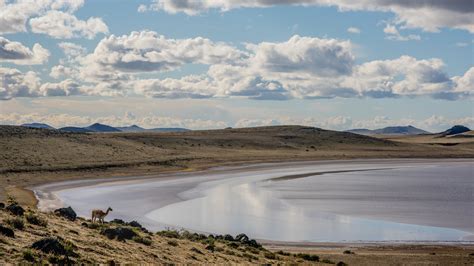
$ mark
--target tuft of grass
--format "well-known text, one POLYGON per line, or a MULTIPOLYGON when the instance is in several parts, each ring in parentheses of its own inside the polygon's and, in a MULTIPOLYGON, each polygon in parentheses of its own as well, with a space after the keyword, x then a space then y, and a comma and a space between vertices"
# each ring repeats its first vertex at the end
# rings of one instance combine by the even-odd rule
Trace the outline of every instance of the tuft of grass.
POLYGON ((242 256, 246 258, 248 258, 249 262, 252 262, 254 260, 258 260, 258 257, 255 256, 251 254, 245 253, 243 253, 242 256))
POLYGON ((136 236, 132 238, 132 240, 138 243, 145 244, 143 245, 150 246, 152 244, 152 240, 148 238, 139 236, 136 236))
POLYGON ((178 231, 174 230, 165 230, 157 232, 157 235, 169 238, 174 238, 179 239, 180 237, 180 235, 178 231))
POLYGON ((40 226, 44 227, 48 226, 46 225, 48 224, 46 220, 33 213, 27 213, 25 217, 26 217, 27 222, 31 224, 40 226))
POLYGON ((203 252, 198 249, 194 247, 193 246, 190 250, 194 252, 199 254, 203 254, 203 252))
POLYGON ((268 259, 275 260, 277 257, 274 253, 270 252, 265 252, 264 255, 264 257, 268 259))
POLYGON ((175 240, 169 240, 167 243, 167 244, 175 247, 179 245, 177 241, 175 240))
POLYGON ((5 221, 7 224, 14 228, 19 230, 23 230, 25 225, 24 224, 24 220, 22 218, 16 217, 15 218, 7 219, 5 221))
POLYGON ((214 243, 210 243, 212 244, 207 245, 205 249, 210 251, 213 252, 214 252, 216 247, 214 243))
POLYGON ((34 252, 33 251, 29 249, 25 249, 24 251, 23 249, 22 255, 23 259, 29 262, 34 262, 36 261, 36 257, 34 252))

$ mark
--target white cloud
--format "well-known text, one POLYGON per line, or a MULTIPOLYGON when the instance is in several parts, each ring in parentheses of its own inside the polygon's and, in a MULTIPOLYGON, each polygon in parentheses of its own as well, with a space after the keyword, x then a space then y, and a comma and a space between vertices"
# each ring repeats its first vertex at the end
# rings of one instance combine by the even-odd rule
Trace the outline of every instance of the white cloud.
POLYGON ((465 47, 469 46, 469 43, 465 42, 457 42, 455 45, 458 47, 465 47))
POLYGON ((354 27, 349 27, 347 30, 347 32, 356 34, 360 34, 361 32, 362 31, 358 28, 354 27))
POLYGON ((34 44, 31 50, 29 48, 18 42, 11 41, 7 39, 0 36, 0 62, 8 62, 13 63, 19 65, 33 65, 42 64, 46 62, 50 56, 50 52, 39 44, 38 43, 34 44))
POLYGON ((372 11, 391 12, 395 14, 397 23, 409 28, 420 28, 424 30, 433 32, 437 31, 441 28, 454 28, 466 30, 474 33, 474 6, 471 0, 465 0, 453 1, 449 0, 427 1, 398 1, 376 0, 353 1, 347 0, 285 0, 279 1, 257 0, 243 0, 239 1, 233 0, 204 0, 200 1, 184 0, 152 0, 150 5, 138 8, 143 12, 147 10, 163 11, 174 14, 180 12, 190 15, 195 15, 212 9, 216 9, 224 12, 232 9, 241 8, 260 8, 281 5, 325 6, 334 6, 338 7, 340 11, 372 11))
POLYGON ((72 77, 76 74, 75 70, 69 67, 68 67, 61 65, 57 65, 52 67, 49 75, 54 78, 57 79, 72 77))
POLYGON ((42 0, 38 1, 34 0, 18 0, 6 1, 2 0, 0 3, 0 33, 5 33, 26 32, 26 23, 29 18, 42 14, 48 10, 64 10, 71 13, 75 11, 84 4, 84 0, 42 0))
POLYGON ((400 34, 400 33, 396 26, 388 23, 384 29, 384 33, 386 33, 386 39, 398 41, 404 41, 417 40, 421 40, 421 38, 419 35, 411 34, 405 36, 400 34))
MULTIPOLYGON (((471 70, 462 76, 451 78, 444 70, 444 62, 435 58, 420 60, 405 55, 391 60, 376 60, 356 65, 352 51, 351 41, 294 36, 284 42, 264 42, 256 44, 248 44, 241 50, 225 43, 214 42, 200 37, 188 39, 168 39, 151 31, 143 31, 121 36, 109 36, 100 41, 93 53, 86 54, 82 47, 69 43, 61 43, 60 47, 64 50, 68 58, 51 69, 50 76, 57 79, 70 79, 80 86, 82 94, 89 94, 111 96, 139 95, 161 98, 201 98, 238 97, 261 100, 274 100, 348 97, 371 97, 376 98, 410 96, 428 96, 441 99, 452 100, 473 96, 471 70), (158 79, 150 75, 156 72, 179 69, 186 64, 203 64, 208 66, 207 72, 199 75, 190 75, 179 78, 158 79)), ((65 95, 79 94, 72 89, 67 90, 63 87, 59 87, 65 95)), ((49 95, 44 91, 40 91, 37 96, 49 95)))
POLYGON ((459 76, 453 77, 453 80, 456 84, 453 90, 454 92, 466 94, 473 94, 474 92, 474 67, 471 67, 463 76, 459 76))
POLYGON ((175 69, 187 63, 204 64, 213 64, 223 62, 231 64, 236 63, 245 55, 242 52, 231 46, 224 43, 214 42, 208 39, 199 37, 187 39, 168 39, 163 36, 151 31, 144 31, 140 32, 133 32, 129 35, 118 36, 112 35, 101 40, 93 53, 88 55, 83 61, 89 71, 98 72, 110 72, 131 73, 161 71, 167 71, 175 69))
POLYGON ((295 35, 285 42, 276 43, 264 42, 254 45, 249 45, 246 47, 255 53, 251 60, 253 65, 259 69, 271 72, 292 73, 303 73, 311 75, 324 76, 335 76, 351 74, 354 57, 351 52, 351 43, 348 41, 341 41, 334 39, 323 39, 308 37, 302 37, 295 35))
POLYGON ((29 97, 52 96, 66 96, 71 95, 86 94, 86 91, 77 83, 71 80, 65 80, 59 83, 46 83, 42 84, 41 80, 35 72, 30 71, 25 73, 13 68, 0 68, 0 100, 7 100, 16 97, 29 97))
POLYGON ((46 34, 55 38, 69 39, 75 37, 84 37, 91 39, 100 33, 108 33, 108 28, 101 18, 97 18, 93 17, 86 20, 79 20, 74 15, 60 11, 52 10, 42 16, 30 19, 31 32, 46 34))
POLYGON ((68 42, 62 42, 57 45, 63 50, 64 53, 67 57, 72 59, 85 54, 86 53, 86 49, 83 47, 77 44, 68 42))
POLYGON ((36 33, 44 33, 56 38, 69 38, 82 36, 88 38, 92 38, 99 33, 107 33, 108 29, 105 23, 99 18, 89 18, 86 20, 80 20, 72 14, 84 4, 84 0, 18 0, 6 1, 2 0, 0 3, 0 34, 5 33, 27 32, 26 23, 29 22, 32 31, 36 33))

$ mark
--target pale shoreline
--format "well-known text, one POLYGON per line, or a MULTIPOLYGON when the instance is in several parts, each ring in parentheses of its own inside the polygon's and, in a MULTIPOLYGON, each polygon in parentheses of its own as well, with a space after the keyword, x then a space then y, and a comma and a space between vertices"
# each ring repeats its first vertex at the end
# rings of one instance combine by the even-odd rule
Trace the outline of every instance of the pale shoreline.
MULTIPOLYGON (((56 182, 34 187, 35 193, 38 196, 36 192, 40 189, 53 193, 66 189, 88 186, 114 185, 120 184, 152 181, 161 180, 175 180, 189 177, 201 173, 208 173, 212 174, 221 172, 232 173, 239 172, 250 169, 266 167, 271 167, 275 165, 297 166, 301 165, 312 164, 324 165, 326 164, 337 165, 342 163, 346 164, 351 163, 372 163, 377 162, 388 163, 386 162, 408 163, 416 161, 426 163, 435 163, 440 161, 461 162, 473 162, 469 159, 392 159, 380 159, 366 160, 362 159, 360 160, 341 160, 319 161, 290 162, 282 163, 276 163, 248 164, 239 166, 225 167, 217 167, 202 171, 192 172, 181 172, 169 174, 161 174, 153 177, 145 176, 121 177, 117 179, 106 178, 79 180, 60 182, 56 182)), ((339 245, 385 245, 403 244, 452 245, 458 245, 471 244, 471 240, 465 241, 385 241, 365 241, 343 242, 298 242, 278 241, 266 240, 259 240, 267 245, 286 246, 298 246, 302 245, 309 246, 317 245, 330 246, 334 244, 339 245)), ((317 174, 324 174, 323 171, 317 174)), ((39 199, 41 204, 41 197, 39 199)))

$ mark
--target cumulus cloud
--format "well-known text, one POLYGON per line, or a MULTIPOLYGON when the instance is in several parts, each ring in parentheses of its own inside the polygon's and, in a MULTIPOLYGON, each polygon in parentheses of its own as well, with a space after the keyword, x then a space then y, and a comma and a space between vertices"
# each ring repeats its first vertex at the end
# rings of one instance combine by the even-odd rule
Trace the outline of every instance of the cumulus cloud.
POLYGON ((400 34, 400 33, 396 26, 388 23, 384 29, 384 33, 386 34, 386 39, 390 40, 401 41, 420 40, 421 40, 421 37, 419 35, 411 34, 405 36, 405 35, 400 34))
POLYGON ((23 73, 16 69, 6 68, 0 68, 0 100, 10 99, 14 97, 26 97, 37 96, 38 94, 37 88, 40 86, 40 78, 34 72, 30 71, 26 73, 23 73))
POLYGON ((6 33, 27 32, 26 25, 28 21, 33 32, 47 34, 53 37, 59 38, 85 37, 90 39, 99 33, 108 33, 107 25, 99 18, 89 18, 86 20, 80 20, 72 14, 84 4, 84 0, 43 0, 39 1, 29 0, 14 0, 12 1, 0 1, 0 33, 6 33))
POLYGON ((360 94, 375 97, 387 97, 405 95, 415 96, 418 95, 436 95, 440 93, 453 93, 454 84, 452 79, 444 72, 443 67, 444 65, 441 59, 418 60, 415 58, 407 56, 403 56, 393 60, 377 60, 368 62, 357 66, 352 77, 344 82, 347 86, 352 85, 360 94))
POLYGON ((354 27, 349 27, 347 30, 347 32, 356 34, 360 34, 361 32, 362 31, 358 28, 354 27))
POLYGON ((167 71, 175 69, 187 63, 212 64, 223 62, 231 64, 238 62, 244 55, 242 52, 231 46, 224 43, 214 42, 208 39, 199 37, 187 39, 168 39, 163 36, 151 31, 143 31, 139 32, 133 32, 129 35, 118 36, 112 35, 101 40, 92 54, 88 55, 84 62, 88 65, 96 67, 102 71, 107 72, 119 71, 120 72, 140 72, 167 71))
POLYGON ((276 43, 264 42, 254 45, 248 45, 248 49, 252 50, 256 54, 251 59, 256 67, 270 72, 293 73, 298 72, 320 76, 337 76, 351 74, 354 57, 351 52, 351 43, 348 41, 341 41, 334 39, 324 39, 308 37, 302 37, 295 35, 285 42, 276 43))
POLYGON ((86 53, 86 49, 83 47, 77 44, 68 42, 62 42, 57 45, 63 50, 63 51, 66 56, 71 59, 72 59, 85 54, 86 53))
POLYGON ((260 8, 281 5, 325 6, 333 6, 338 7, 340 11, 372 11, 391 12, 395 14, 397 23, 409 28, 420 28, 427 31, 437 31, 441 28, 454 28, 466 30, 474 33, 474 6, 471 0, 466 0, 452 1, 448 0, 426 1, 407 1, 401 0, 397 1, 377 0, 352 1, 346 0, 285 0, 279 1, 257 0, 250 1, 246 0, 237 1, 233 0, 222 0, 218 1, 210 0, 197 1, 189 0, 152 0, 148 6, 140 6, 139 11, 144 12, 150 10, 158 11, 162 10, 172 14, 182 12, 188 15, 195 15, 212 9, 216 9, 224 12, 232 9, 241 8, 260 8))
POLYGON ((50 55, 50 52, 39 44, 38 43, 34 44, 32 50, 22 44, 18 42, 11 41, 5 38, 0 36, 0 62, 8 62, 13 63, 19 65, 33 65, 42 64, 47 61, 50 55))
POLYGON ((79 20, 73 15, 62 11, 52 10, 42 16, 30 19, 31 32, 37 33, 46 34, 55 38, 69 39, 75 37, 84 37, 91 39, 100 33, 108 33, 108 28, 101 18, 97 18, 93 17, 86 20, 79 20))
POLYGON ((356 65, 350 41, 342 40, 294 36, 287 41, 247 44, 243 50, 224 43, 216 42, 201 37, 186 39, 169 39, 149 30, 121 36, 109 36, 100 41, 93 53, 87 54, 83 47, 70 43, 59 43, 68 59, 51 68, 50 76, 57 79, 71 79, 80 88, 79 92, 69 83, 69 89, 59 86, 54 87, 62 93, 46 93, 54 89, 40 91, 36 90, 38 96, 87 94, 113 96, 136 95, 159 98, 192 98, 239 97, 260 100, 310 99, 344 97, 369 97, 376 98, 410 96, 428 96, 439 99, 454 100, 473 96, 472 69, 460 76, 450 77, 444 70, 444 61, 435 58, 420 60, 409 55, 389 60, 375 60, 356 65), (186 64, 199 64, 208 66, 207 72, 197 75, 189 75, 178 78, 168 78, 160 79, 152 76, 153 73, 178 69, 186 64))
POLYGON ((63 10, 71 13, 75 11, 84 4, 84 0, 59 0, 61 1, 47 0, 38 1, 30 0, 15 0, 11 1, 0 1, 0 33, 5 33, 26 32, 26 23, 29 18, 39 15, 49 10, 63 10))
POLYGON ((72 80, 65 80, 59 83, 42 83, 40 78, 35 72, 29 71, 24 73, 17 69, 11 68, 0 68, 0 100, 7 100, 16 97, 29 97, 52 96, 66 96, 71 95, 86 94, 86 91, 81 88, 81 86, 72 80))

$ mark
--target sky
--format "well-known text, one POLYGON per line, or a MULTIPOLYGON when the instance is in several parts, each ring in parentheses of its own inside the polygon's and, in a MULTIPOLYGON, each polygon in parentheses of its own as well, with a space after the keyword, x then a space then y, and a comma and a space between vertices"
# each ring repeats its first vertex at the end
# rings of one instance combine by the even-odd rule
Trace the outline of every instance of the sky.
POLYGON ((95 1, 73 0, 0 0, 0 124, 15 124, 42 122, 57 127, 69 125, 84 126, 97 122, 118 126, 137 125, 148 128, 161 127, 184 127, 192 129, 205 129, 289 124, 313 126, 337 130, 413 125, 436 133, 458 123, 474 128, 474 2, 470 0, 425 0, 421 1, 389 0, 252 0, 107 0, 95 1))

